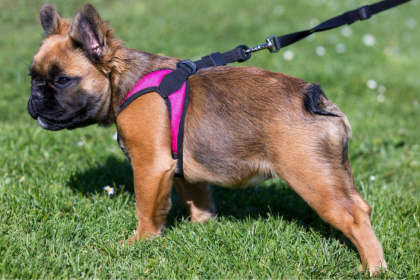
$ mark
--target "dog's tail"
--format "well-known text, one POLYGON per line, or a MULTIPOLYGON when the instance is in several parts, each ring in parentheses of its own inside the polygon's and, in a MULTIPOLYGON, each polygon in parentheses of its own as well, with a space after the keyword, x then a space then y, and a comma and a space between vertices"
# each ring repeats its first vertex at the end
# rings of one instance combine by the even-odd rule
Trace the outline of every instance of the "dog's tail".
POLYGON ((326 115, 331 116, 340 117, 340 115, 330 111, 326 111, 328 110, 327 105, 325 101, 327 101, 330 103, 327 98, 320 85, 316 84, 309 84, 304 95, 303 104, 307 112, 311 114, 326 115))

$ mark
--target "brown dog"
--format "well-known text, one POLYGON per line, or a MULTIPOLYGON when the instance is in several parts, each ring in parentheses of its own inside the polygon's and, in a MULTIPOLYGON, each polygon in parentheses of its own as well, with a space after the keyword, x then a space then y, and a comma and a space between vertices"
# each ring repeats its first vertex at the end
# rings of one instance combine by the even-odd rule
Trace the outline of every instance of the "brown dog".
POLYGON ((214 217, 215 209, 207 183, 233 187, 253 184, 270 177, 282 177, 325 221, 344 233, 357 246, 364 267, 368 267, 372 275, 386 266, 381 246, 372 229, 369 217, 371 209, 356 189, 347 153, 347 144, 351 131, 347 118, 335 105, 326 98, 319 86, 282 74, 246 67, 213 67, 200 70, 189 78, 191 94, 185 121, 184 150, 184 179, 174 179, 176 163, 171 154, 171 133, 168 111, 163 99, 155 92, 141 96, 120 113, 120 103, 138 80, 154 70, 175 67, 179 59, 149 54, 125 47, 92 6, 85 6, 78 11, 73 23, 61 17, 51 5, 44 5, 39 13, 45 36, 31 66, 31 96, 28 103, 29 114, 44 128, 50 130, 71 129, 96 123, 106 125, 116 122, 120 136, 133 166, 138 226, 136 233, 129 241, 160 234, 171 205, 170 192, 173 183, 182 200, 190 212, 192 221, 203 222, 214 217), (329 113, 325 115, 317 114, 322 110, 329 113))

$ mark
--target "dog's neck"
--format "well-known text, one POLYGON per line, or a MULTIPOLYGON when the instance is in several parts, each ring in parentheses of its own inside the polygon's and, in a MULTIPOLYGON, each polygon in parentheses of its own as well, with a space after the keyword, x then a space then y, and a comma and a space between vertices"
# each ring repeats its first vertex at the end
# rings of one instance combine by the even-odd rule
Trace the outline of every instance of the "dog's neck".
POLYGON ((114 53, 112 61, 112 67, 110 70, 111 93, 110 110, 107 119, 103 124, 110 124, 115 122, 120 109, 120 105, 122 101, 127 94, 142 77, 154 71, 165 68, 176 69, 176 64, 180 59, 152 54, 123 47, 114 53))

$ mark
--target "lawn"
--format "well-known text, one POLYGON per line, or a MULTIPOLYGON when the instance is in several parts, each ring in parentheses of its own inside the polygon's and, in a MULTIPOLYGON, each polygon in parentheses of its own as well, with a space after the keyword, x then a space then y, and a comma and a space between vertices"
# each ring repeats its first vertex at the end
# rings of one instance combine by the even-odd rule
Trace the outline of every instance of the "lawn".
MULTIPOLYGON (((42 129, 27 113, 26 105, 30 92, 30 78, 25 74, 39 46, 42 30, 37 17, 42 1, 0 0, 0 278, 288 278, 367 278, 360 268, 359 255, 353 246, 341 238, 341 233, 324 223, 308 205, 281 180, 272 180, 253 188, 234 190, 214 186, 213 191, 218 211, 217 219, 204 225, 189 223, 188 215, 176 194, 172 193, 173 207, 167 219, 164 237, 122 248, 118 243, 131 235, 137 224, 131 167, 114 140, 115 126, 104 128, 94 126, 68 131, 51 132, 42 129), (112 199, 103 190, 105 185, 114 186, 116 193, 112 199)), ((276 55, 262 50, 244 64, 296 76, 321 85, 329 98, 348 116, 353 132, 349 145, 349 156, 359 191, 372 207, 372 225, 383 247, 389 269, 381 278, 420 278, 420 18, 420 0, 414 0, 409 3, 347 27, 320 33, 286 48, 276 55)), ((241 44, 251 46, 264 43, 267 36, 285 34, 309 28, 324 20, 372 1, 348 0, 338 1, 316 0, 276 1, 236 0, 188 1, 107 1, 91 0, 93 4, 128 46, 150 52, 194 60, 213 52, 229 50, 241 44)), ((72 17, 86 1, 56 1, 52 2, 64 17, 72 17)))

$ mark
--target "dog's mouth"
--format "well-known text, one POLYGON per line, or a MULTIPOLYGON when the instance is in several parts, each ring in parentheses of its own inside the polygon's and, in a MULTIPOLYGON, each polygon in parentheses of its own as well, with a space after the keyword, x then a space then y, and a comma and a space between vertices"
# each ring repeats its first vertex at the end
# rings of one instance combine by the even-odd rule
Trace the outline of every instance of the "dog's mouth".
POLYGON ((84 118, 81 117, 77 115, 64 120, 60 119, 53 119, 43 116, 39 115, 35 117, 40 126, 44 129, 52 131, 56 131, 60 130, 65 129, 71 130, 77 128, 85 127, 95 123, 95 121, 84 118))
POLYGON ((45 129, 48 130, 55 131, 63 129, 68 128, 71 123, 71 121, 54 120, 38 115, 37 120, 40 126, 45 129))

